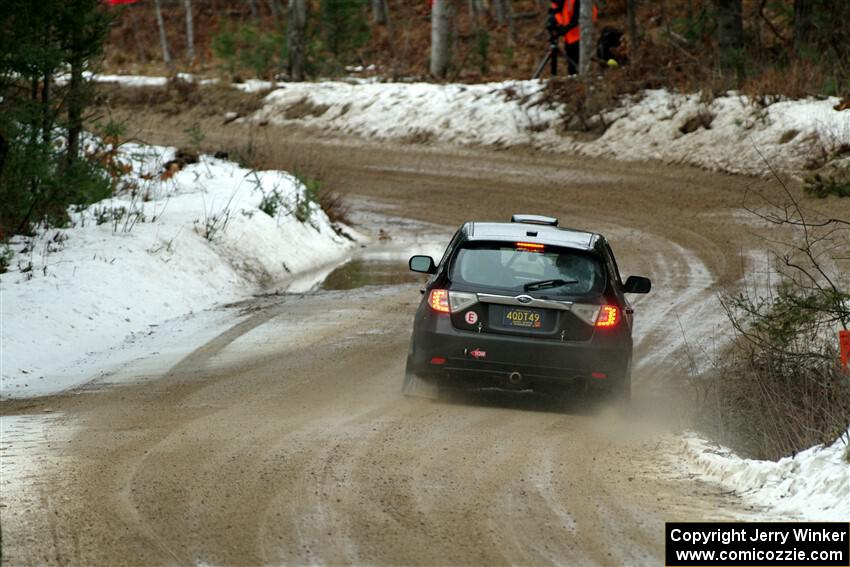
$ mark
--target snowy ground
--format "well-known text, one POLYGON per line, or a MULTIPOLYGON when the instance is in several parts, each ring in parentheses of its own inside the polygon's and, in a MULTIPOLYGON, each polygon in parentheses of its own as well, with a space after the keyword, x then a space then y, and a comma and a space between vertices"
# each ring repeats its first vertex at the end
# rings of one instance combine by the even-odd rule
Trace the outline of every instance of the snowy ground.
POLYGON ((13 258, 9 272, 0 275, 2 328, 1 393, 3 398, 42 395, 75 386, 95 375, 113 371, 140 356, 140 337, 157 335, 144 343, 144 350, 165 351, 178 335, 183 346, 202 343, 233 322, 211 312, 199 317, 186 317, 247 295, 262 287, 343 259, 352 247, 352 240, 337 232, 318 205, 304 200, 304 188, 293 176, 277 171, 252 172, 228 161, 205 156, 180 170, 163 174, 163 165, 174 157, 175 149, 127 144, 122 150, 121 160, 132 168, 119 195, 72 214, 72 227, 39 232, 36 238, 18 238, 12 242, 13 258), (262 202, 277 204, 277 211, 259 209, 262 202))
MULTIPOLYGON (((544 102, 545 81, 512 81, 478 84, 391 83, 354 77, 341 81, 282 83, 254 80, 232 85, 246 92, 270 90, 263 107, 250 119, 281 124, 296 124, 371 138, 497 146, 529 145, 543 149, 627 160, 652 160, 693 165, 717 171, 761 176, 770 172, 766 161, 776 168, 797 174, 838 159, 847 166, 850 143, 850 111, 836 111, 837 98, 765 101, 759 103, 732 92, 712 100, 704 100, 700 94, 678 94, 663 90, 650 90, 622 100, 620 106, 599 117, 608 127, 602 136, 590 141, 562 128, 569 109, 544 102)), ((95 80, 131 86, 163 86, 167 80, 163 77, 100 75, 95 80)), ((195 79, 206 85, 216 79, 195 79)), ((182 75, 183 80, 193 80, 192 75, 182 75)))
POLYGON ((603 116, 609 126, 602 136, 592 141, 580 141, 561 128, 563 109, 543 103, 544 84, 536 81, 511 81, 500 83, 465 85, 418 83, 350 83, 336 82, 279 84, 266 98, 266 104, 254 118, 280 124, 293 123, 375 138, 506 146, 527 144, 546 149, 628 160, 658 160, 670 163, 685 163, 723 172, 762 175, 769 171, 765 159, 777 168, 798 172, 819 164, 850 143, 850 112, 833 110, 839 99, 784 101, 761 107, 741 96, 731 94, 704 103, 698 94, 681 95, 658 89, 624 100, 621 106, 603 116))
POLYGON ((728 449, 709 442, 692 433, 684 438, 684 449, 687 458, 705 479, 717 482, 741 495, 748 503, 766 510, 769 519, 800 519, 814 521, 848 521, 850 517, 850 464, 846 459, 850 434, 850 429, 842 437, 830 446, 815 446, 792 457, 786 457, 777 462, 742 459, 728 449))

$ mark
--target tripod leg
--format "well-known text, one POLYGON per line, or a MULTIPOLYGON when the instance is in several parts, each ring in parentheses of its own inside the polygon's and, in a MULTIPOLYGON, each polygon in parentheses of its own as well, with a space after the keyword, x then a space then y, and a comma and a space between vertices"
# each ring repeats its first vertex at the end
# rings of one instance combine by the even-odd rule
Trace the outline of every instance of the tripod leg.
POLYGON ((546 65, 549 61, 551 57, 551 51, 547 51, 547 53, 541 61, 537 67, 532 77, 533 81, 534 80, 538 79, 542 73, 546 65))
POLYGON ((553 43, 550 49, 550 54, 551 72, 552 76, 557 76, 557 66, 558 48, 557 43, 553 43))

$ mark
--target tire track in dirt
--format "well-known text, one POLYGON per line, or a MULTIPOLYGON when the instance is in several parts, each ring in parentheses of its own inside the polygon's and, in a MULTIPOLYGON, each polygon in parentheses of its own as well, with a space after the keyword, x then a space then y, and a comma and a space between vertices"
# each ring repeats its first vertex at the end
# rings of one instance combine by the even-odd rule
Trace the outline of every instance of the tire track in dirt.
MULTIPOLYGON (((564 167, 553 167, 551 156, 513 152, 407 150, 365 144, 319 147, 330 185, 344 194, 398 208, 399 214, 450 225, 471 218, 505 218, 512 212, 551 212, 570 224, 597 227, 610 235, 624 274, 640 272, 655 278, 655 293, 636 302, 639 334, 635 380, 638 414, 629 419, 586 411, 579 403, 560 407, 538 397, 484 392, 438 403, 401 398, 399 390, 413 310, 420 297, 415 286, 260 299, 242 305, 247 314, 234 328, 189 355, 160 378, 119 388, 89 389, 33 403, 35 412, 48 404, 77 430, 61 447, 65 458, 40 472, 32 488, 43 508, 17 511, 13 526, 4 522, 4 557, 12 563, 143 565, 195 563, 249 565, 272 563, 483 564, 640 564, 661 562, 663 520, 726 518, 740 512, 737 502, 716 488, 684 477, 671 463, 664 443, 669 427, 653 408, 674 406, 679 400, 667 391, 685 364, 680 328, 669 321, 674 314, 699 332, 713 285, 738 278, 734 254, 744 246, 743 231, 727 214, 737 199, 727 177, 673 168, 564 160, 564 167), (55 537, 34 537, 28 526, 44 526, 47 517, 55 537), (683 227, 683 210, 694 213, 683 227)), ((293 149, 282 139, 280 152, 293 149)))

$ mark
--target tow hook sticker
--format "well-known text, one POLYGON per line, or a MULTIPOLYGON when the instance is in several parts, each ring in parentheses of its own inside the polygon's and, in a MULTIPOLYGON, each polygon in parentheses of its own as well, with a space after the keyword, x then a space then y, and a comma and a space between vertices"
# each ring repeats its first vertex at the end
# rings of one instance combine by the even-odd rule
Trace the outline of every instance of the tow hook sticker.
POLYGON ((486 358, 487 354, 486 351, 484 351, 478 348, 474 349, 476 350, 469 351, 469 355, 476 359, 481 359, 486 358))
POLYGON ((465 314, 465 320, 467 324, 474 325, 478 320, 478 316, 476 312, 474 311, 467 311, 465 314))

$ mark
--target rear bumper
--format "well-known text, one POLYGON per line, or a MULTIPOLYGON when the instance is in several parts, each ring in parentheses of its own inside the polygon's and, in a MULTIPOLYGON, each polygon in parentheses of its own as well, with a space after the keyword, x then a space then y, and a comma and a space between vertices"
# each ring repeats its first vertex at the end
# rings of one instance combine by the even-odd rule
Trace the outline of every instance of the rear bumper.
POLYGON ((416 325, 408 359, 408 369, 426 381, 468 387, 544 388, 554 386, 564 386, 576 382, 604 388, 615 388, 623 384, 629 373, 632 353, 631 337, 620 329, 602 333, 596 332, 589 341, 563 341, 544 338, 464 331, 454 328, 447 316, 430 316, 416 325))

